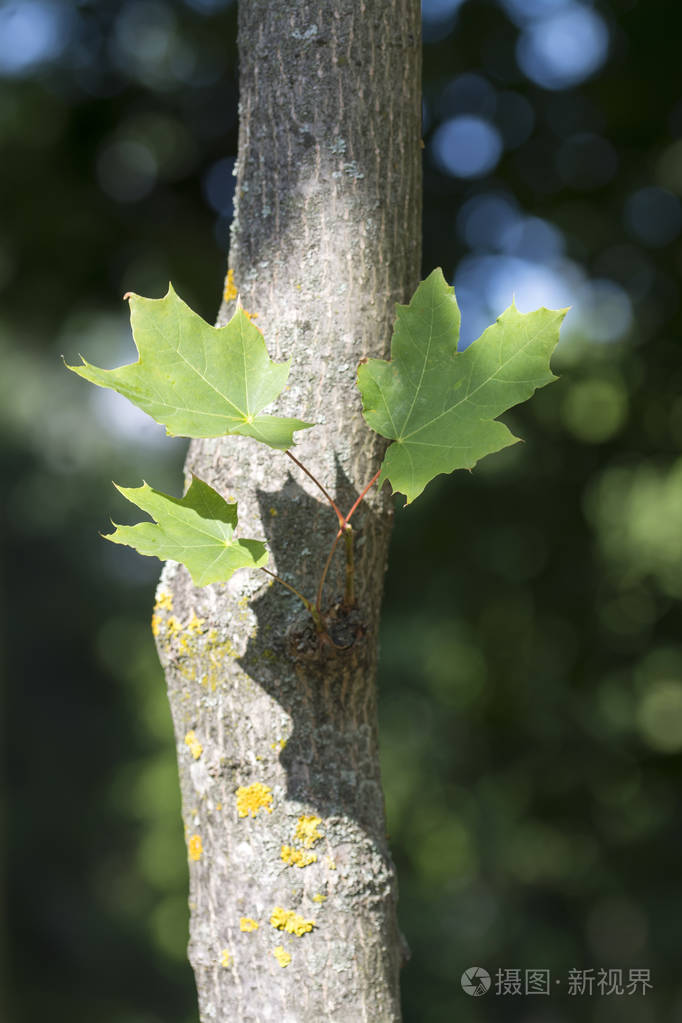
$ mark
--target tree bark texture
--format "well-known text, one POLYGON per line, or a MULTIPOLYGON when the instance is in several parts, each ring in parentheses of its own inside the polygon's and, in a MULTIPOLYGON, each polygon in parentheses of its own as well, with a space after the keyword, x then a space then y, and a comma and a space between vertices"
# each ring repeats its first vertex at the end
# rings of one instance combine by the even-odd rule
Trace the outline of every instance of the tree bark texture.
MULTIPOLYGON (((195 589, 185 569, 169 562, 161 577, 153 625, 167 681, 176 735, 190 871, 190 957, 197 980, 201 1021, 227 1023, 309 1023, 393 1023, 400 1019, 398 976, 403 953, 396 918, 396 883, 387 843, 378 757, 375 684, 378 626, 391 516, 389 498, 373 489, 354 516, 357 607, 351 614, 338 610, 343 584, 343 543, 339 545, 324 597, 333 636, 342 649, 318 642, 304 608, 291 593, 260 571, 239 571, 228 584, 195 589)), ((295 454, 330 491, 345 513, 381 463, 383 445, 363 421, 355 371, 362 357, 387 357, 395 303, 407 301, 419 278, 421 220, 420 4, 412 0, 241 0, 239 19, 240 71, 240 143, 230 262, 242 304, 262 330, 272 359, 292 359, 289 382, 274 411, 319 424, 297 435, 295 454)), ((317 489, 289 458, 246 437, 193 442, 185 466, 239 504, 240 536, 266 539, 271 553, 270 568, 312 600, 338 521, 317 489)), ((229 288, 218 319, 223 324, 232 311, 229 288)))

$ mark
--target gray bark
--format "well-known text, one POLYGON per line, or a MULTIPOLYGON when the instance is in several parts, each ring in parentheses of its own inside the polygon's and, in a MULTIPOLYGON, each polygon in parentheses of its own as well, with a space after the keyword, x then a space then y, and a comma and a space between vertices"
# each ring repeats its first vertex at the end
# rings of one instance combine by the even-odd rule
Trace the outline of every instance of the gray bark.
MULTIPOLYGON (((162 574, 154 620, 175 726, 190 870, 190 957, 196 976, 202 1022, 393 1023, 400 1019, 398 979, 402 950, 396 919, 396 882, 387 844, 378 758, 375 683, 378 623, 391 519, 389 498, 373 490, 355 515, 357 610, 332 612, 332 632, 345 651, 318 644, 301 603, 262 572, 239 571, 227 585, 195 589, 185 569, 169 562, 162 574), (239 817, 236 791, 256 783, 268 787, 272 802, 252 816, 239 817), (276 907, 293 911, 315 928, 299 935, 275 928, 270 921, 276 907), (284 862, 282 848, 299 849, 302 866, 284 862), (258 929, 242 930, 242 917, 256 922, 258 929)), ((407 301, 418 280, 420 252, 420 6, 418 0, 240 0, 240 133, 236 203, 230 258, 243 307, 256 316, 273 359, 293 359, 289 383, 275 410, 319 425, 297 435, 296 456, 322 481, 345 513, 381 463, 382 443, 365 425, 354 377, 361 357, 387 357, 395 303, 407 301)), ((312 599, 338 523, 319 491, 288 458, 245 437, 191 443, 186 467, 239 503, 240 536, 268 539, 271 569, 312 599)), ((326 608, 337 606, 342 591, 343 551, 340 545, 326 592, 326 608)), ((225 322, 232 309, 224 302, 218 322, 225 322)))

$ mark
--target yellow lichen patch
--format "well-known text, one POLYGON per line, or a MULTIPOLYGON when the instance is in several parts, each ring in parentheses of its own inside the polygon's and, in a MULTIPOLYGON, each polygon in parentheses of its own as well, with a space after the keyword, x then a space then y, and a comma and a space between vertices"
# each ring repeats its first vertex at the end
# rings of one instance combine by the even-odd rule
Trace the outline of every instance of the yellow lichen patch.
POLYGON ((287 739, 281 738, 275 742, 271 744, 271 749, 281 751, 285 748, 287 743, 287 739))
POLYGON ((189 856, 194 861, 198 861, 201 857, 203 850, 203 843, 200 835, 194 833, 189 840, 188 845, 189 856))
POLYGON ((223 949, 221 953, 221 966, 226 969, 230 967, 232 961, 232 957, 228 949, 223 949))
POLYGON ((303 815, 299 817, 294 836, 294 840, 301 844, 305 848, 312 848, 315 843, 324 837, 317 829, 317 826, 322 823, 322 819, 314 815, 303 815))
POLYGON ((254 818, 260 809, 265 809, 270 814, 272 811, 272 796, 271 789, 262 783, 258 782, 246 787, 239 787, 236 792, 236 799, 238 814, 241 818, 250 815, 254 818))
POLYGON ((229 268, 226 276, 223 295, 224 301, 229 302, 234 300, 239 293, 234 281, 234 269, 229 268))
POLYGON ((195 732, 192 730, 185 735, 185 742, 195 760, 199 759, 203 751, 203 747, 199 741, 197 740, 195 732))
MULTIPOLYGON (((196 680, 196 666, 190 662, 180 662, 178 668, 180 674, 188 681, 192 682, 196 680)), ((189 697, 189 693, 183 698, 188 699, 189 697)))
POLYGON ((165 592, 160 592, 156 600, 155 607, 155 611, 165 610, 171 612, 173 607, 172 600, 172 594, 165 592))
POLYGON ((328 856, 325 860, 327 865, 330 870, 336 870, 337 866, 332 856, 328 856))
POLYGON ((273 954, 279 964, 282 968, 287 967, 291 962, 292 956, 285 951, 284 947, 280 945, 273 949, 273 954))
POLYGON ((214 693, 225 677, 226 657, 235 658, 240 654, 229 639, 221 640, 217 628, 208 629, 206 620, 201 618, 193 611, 184 623, 177 616, 158 613, 158 609, 151 624, 154 634, 162 644, 165 652, 175 657, 179 674, 188 681, 198 682, 214 693))
POLYGON ((198 617, 193 610, 192 616, 186 627, 190 633, 201 634, 204 630, 205 620, 198 617))
POLYGON ((301 868, 305 867, 317 861, 317 855, 314 853, 310 853, 298 848, 294 848, 283 844, 281 851, 281 858, 287 865, 294 866, 301 868))
POLYGON ((190 662, 189 666, 181 664, 179 669, 183 676, 193 681, 196 677, 196 668, 191 662, 198 650, 197 639, 205 633, 206 627, 205 620, 198 617, 194 611, 186 623, 181 622, 177 616, 171 615, 161 615, 160 609, 169 610, 171 605, 164 600, 157 603, 152 621, 152 630, 155 636, 163 634, 166 651, 170 651, 171 646, 174 646, 176 654, 182 655, 182 659, 190 662))
POLYGON ((314 815, 301 815, 299 819, 294 834, 294 840, 296 844, 291 846, 283 845, 281 849, 281 858, 287 865, 302 868, 317 862, 317 854, 304 851, 311 849, 315 843, 324 837, 317 829, 317 825, 322 823, 322 819, 314 815))
POLYGON ((200 677, 201 684, 214 692, 219 684, 223 681, 225 673, 224 668, 225 658, 237 658, 240 654, 229 639, 217 643, 218 635, 217 629, 210 629, 205 636, 208 654, 208 671, 200 677))
POLYGON ((183 634, 179 634, 177 649, 179 654, 183 655, 188 658, 194 654, 196 650, 196 645, 194 635, 190 633, 186 632, 183 634))
POLYGON ((316 893, 316 894, 312 896, 312 901, 320 904, 327 900, 327 896, 320 893, 316 893))
POLYGON ((252 313, 246 310, 247 309, 242 309, 242 310, 249 320, 249 321, 253 321, 253 319, 258 318, 258 314, 256 313, 252 313))
POLYGON ((182 624, 178 618, 174 616, 169 616, 165 622, 165 630, 168 640, 171 640, 175 637, 181 634, 183 628, 182 624))
POLYGON ((271 517, 276 517, 278 516, 278 512, 276 508, 271 506, 269 509, 269 513, 271 517))
POLYGON ((286 910, 281 907, 275 907, 270 920, 271 925, 275 928, 300 937, 314 929, 315 925, 314 921, 308 921, 292 910, 286 910))
POLYGON ((240 931, 245 932, 252 932, 258 929, 259 925, 256 921, 251 918, 247 917, 240 917, 240 931))

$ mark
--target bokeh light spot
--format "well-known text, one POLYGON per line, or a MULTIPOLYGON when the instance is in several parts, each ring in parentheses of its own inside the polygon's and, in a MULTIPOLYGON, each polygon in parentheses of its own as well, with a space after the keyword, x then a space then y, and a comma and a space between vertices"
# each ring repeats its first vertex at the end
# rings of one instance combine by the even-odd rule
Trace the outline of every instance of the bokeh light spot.
POLYGON ((435 806, 424 807, 420 817, 416 817, 414 823, 414 843, 411 851, 413 860, 422 875, 435 883, 446 884, 455 888, 474 875, 476 867, 476 850, 472 837, 464 822, 451 813, 444 817, 438 813, 439 808, 435 806))
POLYGON ((202 81, 208 74, 208 80, 213 81, 220 69, 216 62, 216 52, 206 47, 206 52, 199 57, 196 51, 178 31, 177 15, 170 5, 153 0, 136 0, 122 6, 116 18, 115 28, 110 44, 112 60, 125 75, 134 78, 151 89, 162 91, 175 87, 180 83, 202 81))
POLYGON ((464 0, 422 0, 421 8, 422 22, 422 34, 424 43, 434 43, 446 38, 454 28, 457 12, 464 0))
POLYGON ((495 112, 497 104, 495 90, 488 80, 479 74, 466 73, 458 76, 449 82, 443 90, 440 97, 438 107, 441 119, 445 119, 464 114, 470 114, 483 118, 491 117, 495 112))
POLYGON ((564 308, 573 302, 583 281, 577 269, 570 261, 560 261, 554 266, 527 260, 504 254, 482 254, 463 257, 458 266, 455 279, 456 294, 462 311, 461 348, 465 347, 478 337, 489 324, 514 300, 520 312, 528 312, 543 305, 549 308, 564 308))
POLYGON ((68 36, 68 26, 64 9, 42 0, 22 0, 22 3, 10 3, 0 8, 0 74, 8 76, 18 76, 34 70, 35 66, 59 55, 66 43, 68 36))
POLYGON ((175 18, 170 8, 165 4, 149 0, 142 0, 142 2, 128 3, 121 9, 116 22, 116 40, 122 51, 143 62, 157 62, 166 55, 175 29, 175 18))
POLYGON ((533 262, 540 262, 544 263, 556 260, 564 252, 564 240, 561 231, 553 225, 539 217, 525 217, 508 224, 502 234, 502 249, 520 258, 533 262))
POLYGON ((530 21, 547 16, 567 6, 572 0, 500 0, 502 6, 510 17, 518 24, 523 25, 530 21))
POLYGON ((575 297, 576 312, 580 321, 581 329, 587 337, 600 342, 613 342, 625 336, 632 329, 633 319, 632 303, 626 291, 616 282, 605 279, 594 279, 585 283, 575 297))
POLYGON ((457 232, 470 248, 495 250, 503 247, 502 240, 511 228, 519 222, 521 215, 514 199, 502 193, 492 193, 488 192, 474 197, 468 200, 461 206, 457 219, 457 232))
POLYGON ((168 895, 159 901, 150 915, 150 927, 153 933, 156 943, 160 949, 177 962, 182 963, 186 955, 186 936, 189 930, 187 900, 184 896, 168 895))
POLYGON ((533 22, 524 29, 519 39, 516 53, 520 68, 530 80, 547 89, 562 89, 577 85, 598 70, 607 58, 609 43, 609 33, 605 22, 599 14, 584 5, 575 3, 547 17, 533 22))
POLYGON ((593 444, 609 440, 623 427, 627 414, 627 394, 622 384, 617 379, 588 379, 574 383, 567 392, 562 405, 562 416, 564 424, 578 440, 593 444))
POLYGON ((99 389, 90 395, 90 404, 97 419, 108 430, 110 435, 151 448, 161 448, 165 445, 166 435, 164 428, 131 403, 121 399, 121 396, 111 390, 99 389))
POLYGON ((457 633, 450 623, 448 630, 437 626, 427 633, 428 641, 424 644, 425 650, 424 666, 426 683, 433 692, 435 697, 446 706, 459 710, 481 704, 485 695, 487 670, 485 661, 478 647, 467 637, 457 633))
POLYGON ((667 468, 644 461, 631 470, 623 467, 607 469, 592 485, 585 498, 585 510, 594 524, 599 543, 605 557, 618 572, 626 572, 633 582, 647 578, 652 579, 663 593, 677 599, 682 598, 682 457, 667 468))
POLYGON ((479 117, 466 115, 448 119, 437 128, 431 142, 431 150, 436 163, 445 173, 462 178, 473 178, 482 176, 493 170, 498 163, 502 150, 502 143, 500 135, 496 128, 487 121, 479 117))
POLYGON ((679 234, 682 227, 682 210, 679 198, 666 190, 652 186, 640 189, 628 198, 625 207, 625 221, 630 232, 641 242, 651 247, 661 247, 673 241, 679 234))
POLYGON ((579 834, 569 835, 558 828, 547 825, 537 820, 527 820, 519 825, 512 835, 507 852, 508 868, 511 874, 524 883, 546 883, 554 880, 580 876, 586 872, 593 863, 595 852, 594 846, 588 837, 579 834))
POLYGON ((675 680, 657 680, 642 696, 637 712, 637 722, 643 738, 652 749, 662 753, 677 753, 682 751, 682 684, 675 680))
POLYGON ((175 181, 187 176, 193 169, 196 159, 197 143, 181 120, 149 112, 140 114, 122 122, 117 133, 119 140, 133 141, 142 145, 151 151, 156 161, 159 177, 166 181, 175 181))
POLYGON ((97 162, 97 175, 100 186, 105 193, 120 202, 135 202, 149 194, 156 182, 158 169, 157 160, 149 147, 140 142, 129 140, 119 140, 111 143, 100 152, 97 162))
POLYGON ((678 194, 682 194, 682 139, 679 139, 664 150, 659 159, 657 169, 657 180, 661 186, 678 194))

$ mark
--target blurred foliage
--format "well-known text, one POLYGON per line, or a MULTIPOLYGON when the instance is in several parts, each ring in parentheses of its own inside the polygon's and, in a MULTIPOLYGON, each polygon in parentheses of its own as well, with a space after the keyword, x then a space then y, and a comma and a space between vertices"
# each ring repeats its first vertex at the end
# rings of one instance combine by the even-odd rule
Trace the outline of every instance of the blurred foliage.
MULTIPOLYGON (((482 318, 497 315, 511 299, 575 305, 555 365, 563 379, 507 419, 525 442, 485 461, 474 473, 436 480, 417 504, 398 512, 386 592, 380 678, 383 763, 392 846, 400 875, 402 925, 414 955, 403 976, 405 1023, 508 1021, 682 1022, 678 958, 682 935, 678 794, 682 777, 682 647, 678 598, 682 592, 682 376, 679 299, 682 168, 682 93, 674 10, 661 0, 597 0, 590 6, 566 0, 424 0, 425 272, 440 264, 459 290, 469 340, 482 318), (550 999, 464 995, 458 979, 472 965, 549 969, 561 983, 550 999), (569 968, 650 967, 655 990, 642 996, 566 997, 569 968)), ((221 0, 7 1, 0 5, 0 286, 3 644, 8 903, 3 1017, 18 1023, 82 1019, 106 1023, 189 1023, 196 1019, 192 974, 185 962, 187 877, 170 716, 148 626, 157 564, 102 543, 96 532, 127 513, 109 480, 177 490, 184 449, 105 394, 92 394, 62 370, 59 354, 117 365, 132 353, 122 293, 163 294, 168 280, 210 321, 217 307, 223 279, 237 137, 235 7, 221 0)))

